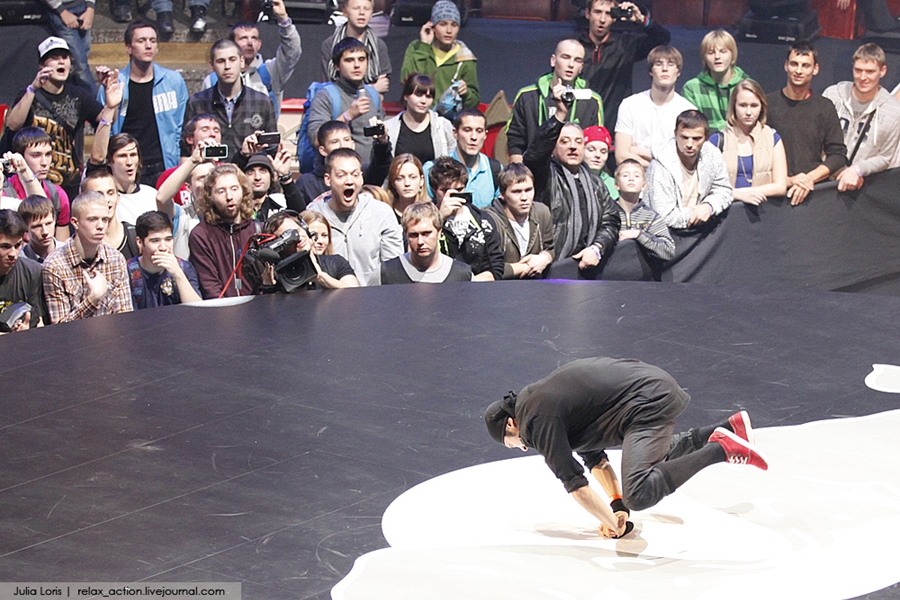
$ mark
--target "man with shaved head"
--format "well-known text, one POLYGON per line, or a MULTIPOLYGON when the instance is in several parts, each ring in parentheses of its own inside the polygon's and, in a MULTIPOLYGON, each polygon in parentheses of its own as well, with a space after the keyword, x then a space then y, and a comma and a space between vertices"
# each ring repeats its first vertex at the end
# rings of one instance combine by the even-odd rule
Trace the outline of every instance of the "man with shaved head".
POLYGON ((554 98, 553 90, 558 87, 577 96, 564 113, 564 120, 578 124, 583 128, 603 124, 603 105, 600 96, 588 89, 586 81, 579 77, 584 63, 585 48, 576 40, 568 39, 559 42, 550 58, 551 71, 539 78, 535 84, 520 89, 513 104, 513 112, 507 125, 507 134, 510 162, 521 162, 525 152, 534 138, 539 127, 555 115, 557 108, 554 98))

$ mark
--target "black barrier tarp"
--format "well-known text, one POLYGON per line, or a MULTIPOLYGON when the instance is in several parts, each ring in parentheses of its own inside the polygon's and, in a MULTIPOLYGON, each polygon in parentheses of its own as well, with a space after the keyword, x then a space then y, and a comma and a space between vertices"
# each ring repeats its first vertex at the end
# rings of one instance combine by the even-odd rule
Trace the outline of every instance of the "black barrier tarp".
MULTIPOLYGON (((736 202, 723 216, 700 231, 675 233, 676 257, 659 270, 633 240, 622 241, 606 259, 602 279, 656 280, 727 285, 745 285, 773 289, 809 288, 823 290, 900 292, 900 168, 866 177, 864 189, 850 193, 839 193, 833 183, 820 185, 802 205, 792 206, 784 198, 772 199, 758 207, 736 202)), ((556 278, 580 278, 572 260, 553 264, 549 277, 556 278)))

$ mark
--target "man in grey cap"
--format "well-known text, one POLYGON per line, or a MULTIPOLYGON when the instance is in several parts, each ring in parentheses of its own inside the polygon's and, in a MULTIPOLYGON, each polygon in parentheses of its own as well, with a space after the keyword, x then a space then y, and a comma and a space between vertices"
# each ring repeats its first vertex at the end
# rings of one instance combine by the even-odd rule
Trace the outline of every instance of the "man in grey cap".
POLYGON ((690 397, 669 374, 659 368, 636 360, 599 357, 573 361, 559 368, 543 379, 524 388, 517 397, 512 391, 503 399, 490 405, 485 414, 486 425, 492 438, 510 448, 535 449, 576 501, 601 522, 600 533, 605 538, 619 538, 632 529, 627 520, 631 510, 643 510, 654 505, 704 468, 716 463, 748 464, 766 471, 768 465, 755 446, 749 417, 745 411, 738 412, 719 425, 692 429, 673 436, 675 419, 688 405, 690 397), (622 451, 622 487, 607 459, 605 448, 621 445, 622 451), (590 487, 582 466, 571 454, 575 451, 612 501, 609 505, 590 487))

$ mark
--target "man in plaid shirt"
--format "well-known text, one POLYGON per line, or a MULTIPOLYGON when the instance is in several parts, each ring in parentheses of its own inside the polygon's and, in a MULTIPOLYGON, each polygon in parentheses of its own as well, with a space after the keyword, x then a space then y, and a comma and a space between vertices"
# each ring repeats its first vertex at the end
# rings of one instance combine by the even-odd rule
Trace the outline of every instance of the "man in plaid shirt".
POLYGON ((45 261, 42 275, 50 323, 58 323, 96 316, 132 311, 133 307, 125 259, 118 251, 103 242, 105 232, 111 217, 108 202, 99 192, 84 192, 72 202, 71 221, 75 229, 75 236, 65 245, 53 252, 45 261))
MULTIPOLYGON (((235 163, 243 167, 250 156, 258 150, 255 146, 257 132, 278 132, 277 121, 273 104, 269 96, 244 85, 240 75, 244 60, 237 44, 231 40, 223 39, 212 45, 210 52, 210 65, 217 76, 217 84, 190 96, 185 111, 184 120, 185 126, 195 115, 212 113, 220 124, 222 144, 229 146, 229 155, 226 161, 235 163)), ((191 155, 188 146, 182 139, 181 152, 183 157, 191 155)))

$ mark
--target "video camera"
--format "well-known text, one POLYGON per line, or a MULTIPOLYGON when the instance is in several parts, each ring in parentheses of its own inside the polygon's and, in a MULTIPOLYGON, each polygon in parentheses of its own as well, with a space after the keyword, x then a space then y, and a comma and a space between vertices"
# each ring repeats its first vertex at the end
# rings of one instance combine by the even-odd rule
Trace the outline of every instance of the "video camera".
POLYGON ((249 256, 265 262, 274 266, 276 279, 288 294, 304 287, 310 282, 317 277, 318 273, 307 250, 292 253, 288 252, 299 240, 298 230, 290 229, 277 236, 269 234, 258 234, 253 236, 248 252, 249 256))

